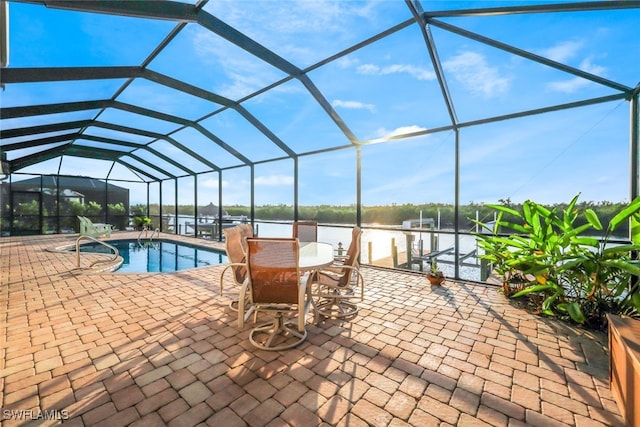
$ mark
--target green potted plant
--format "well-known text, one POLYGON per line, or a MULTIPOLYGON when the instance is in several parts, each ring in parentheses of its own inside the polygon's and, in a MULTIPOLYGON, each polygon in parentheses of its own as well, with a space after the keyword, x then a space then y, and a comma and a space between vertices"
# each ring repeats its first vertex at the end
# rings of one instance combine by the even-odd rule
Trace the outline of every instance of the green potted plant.
POLYGON ((135 227, 139 230, 143 230, 146 226, 146 229, 150 229, 152 226, 150 218, 146 216, 135 216, 133 219, 133 223, 135 227))
POLYGON ((430 265, 430 269, 426 276, 429 281, 431 285, 440 286, 445 279, 444 273, 440 270, 438 266, 437 260, 435 257, 431 259, 430 265))

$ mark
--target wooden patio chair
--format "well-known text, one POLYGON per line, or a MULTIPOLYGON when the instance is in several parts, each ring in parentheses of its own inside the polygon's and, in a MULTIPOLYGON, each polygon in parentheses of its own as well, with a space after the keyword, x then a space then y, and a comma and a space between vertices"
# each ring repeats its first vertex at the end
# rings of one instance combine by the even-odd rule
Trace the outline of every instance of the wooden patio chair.
MULTIPOLYGON (((253 229, 251 224, 242 224, 237 226, 223 229, 222 232, 225 238, 225 249, 229 263, 223 270, 220 275, 220 295, 223 295, 224 279, 225 273, 230 270, 232 273, 232 281, 239 289, 247 278, 246 258, 245 254, 244 241, 245 238, 253 237, 253 229)), ((250 317, 255 308, 249 304, 245 304, 246 313, 244 315, 245 322, 250 317)), ((229 304, 231 311, 238 311, 238 300, 236 296, 229 304)))
POLYGON ((298 239, 301 242, 317 242, 317 232, 318 226, 317 222, 313 221, 297 221, 293 223, 293 237, 298 239))
POLYGON ((355 299, 364 300, 364 280, 359 268, 358 260, 360 252, 360 245, 361 229, 357 226, 352 229, 352 239, 343 261, 322 269, 314 275, 311 289, 315 310, 315 323, 318 324, 321 316, 332 318, 348 318, 356 315, 359 309, 355 299))
POLYGON ((243 284, 239 300, 238 327, 243 328, 245 319, 240 314, 247 300, 260 312, 274 316, 272 321, 254 327, 249 334, 250 343, 260 349, 274 351, 292 348, 303 342, 307 336, 305 325, 311 300, 307 287, 308 274, 301 278, 299 266, 299 241, 293 238, 246 238, 248 280, 243 284))

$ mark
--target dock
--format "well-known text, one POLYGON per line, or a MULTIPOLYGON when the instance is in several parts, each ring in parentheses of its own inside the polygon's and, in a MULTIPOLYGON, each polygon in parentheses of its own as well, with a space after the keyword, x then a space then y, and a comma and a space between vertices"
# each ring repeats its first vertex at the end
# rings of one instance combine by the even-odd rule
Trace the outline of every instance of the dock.
POLYGON ((239 224, 247 222, 247 216, 233 216, 225 215, 220 222, 218 218, 214 218, 212 222, 201 222, 203 221, 195 222, 185 222, 185 229, 191 229, 195 231, 197 226, 198 236, 214 236, 219 233, 220 225, 223 229, 236 226, 239 224))
POLYGON ((397 257, 393 255, 377 259, 372 261, 372 264, 376 266, 396 268, 398 267, 405 268, 410 264, 421 264, 426 262, 429 263, 434 258, 453 252, 454 248, 450 246, 450 248, 440 251, 429 252, 422 255, 410 254, 406 251, 397 252, 397 257))

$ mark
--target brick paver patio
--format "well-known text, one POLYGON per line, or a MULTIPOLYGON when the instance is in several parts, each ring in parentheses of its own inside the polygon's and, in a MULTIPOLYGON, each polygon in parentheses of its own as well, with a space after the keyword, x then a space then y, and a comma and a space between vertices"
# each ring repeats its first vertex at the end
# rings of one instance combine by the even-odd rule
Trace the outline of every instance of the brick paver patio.
MULTIPOLYGON (((350 322, 327 321, 318 327, 308 324, 309 339, 294 350, 273 353, 254 350, 247 339, 251 323, 240 331, 228 305, 233 289, 219 297, 219 266, 164 274, 91 273, 75 267, 75 255, 44 251, 51 246, 74 243, 74 235, 0 238, 0 322, 2 329, 0 376, 2 425, 53 425, 61 422, 34 418, 63 418, 66 426, 197 426, 299 426, 338 425, 342 426, 519 425, 574 425, 578 426, 623 425, 609 388, 606 337, 529 314, 509 304, 495 287, 447 282, 444 287, 432 289, 420 275, 363 267, 367 296, 356 319, 350 322)), ((83 256, 84 266, 92 256, 83 256)))

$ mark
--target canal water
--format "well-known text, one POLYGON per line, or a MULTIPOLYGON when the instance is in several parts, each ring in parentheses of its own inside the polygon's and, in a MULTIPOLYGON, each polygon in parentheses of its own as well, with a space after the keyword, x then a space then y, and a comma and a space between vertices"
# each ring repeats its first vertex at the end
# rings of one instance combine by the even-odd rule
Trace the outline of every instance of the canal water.
MULTIPOLYGON (((363 232, 361 240, 361 260, 363 264, 369 264, 387 266, 392 266, 392 246, 395 245, 399 254, 399 259, 401 263, 405 261, 408 244, 407 235, 410 234, 414 252, 419 252, 421 241, 424 254, 433 251, 441 251, 455 247, 454 234, 434 231, 413 232, 409 233, 399 230, 382 230, 369 228, 363 224, 363 232)), ((341 245, 346 252, 351 240, 351 228, 335 226, 318 226, 318 240, 333 245, 335 249, 341 245)), ((256 222, 256 230, 259 236, 268 237, 290 237, 292 233, 292 224, 256 222)), ((468 256, 460 266, 460 277, 469 280, 480 281, 480 271, 479 260, 474 256, 468 256)), ((438 266, 449 277, 454 277, 454 250, 438 257, 438 266)), ((459 252, 461 257, 476 250, 476 240, 474 236, 468 235, 461 235, 459 239, 459 252)), ((191 228, 185 227, 185 222, 193 221, 192 217, 188 219, 179 218, 178 223, 181 234, 193 232, 191 228)), ((425 263, 422 267, 425 271, 430 267, 425 263)), ((419 270, 419 265, 415 264, 412 269, 419 270)))

